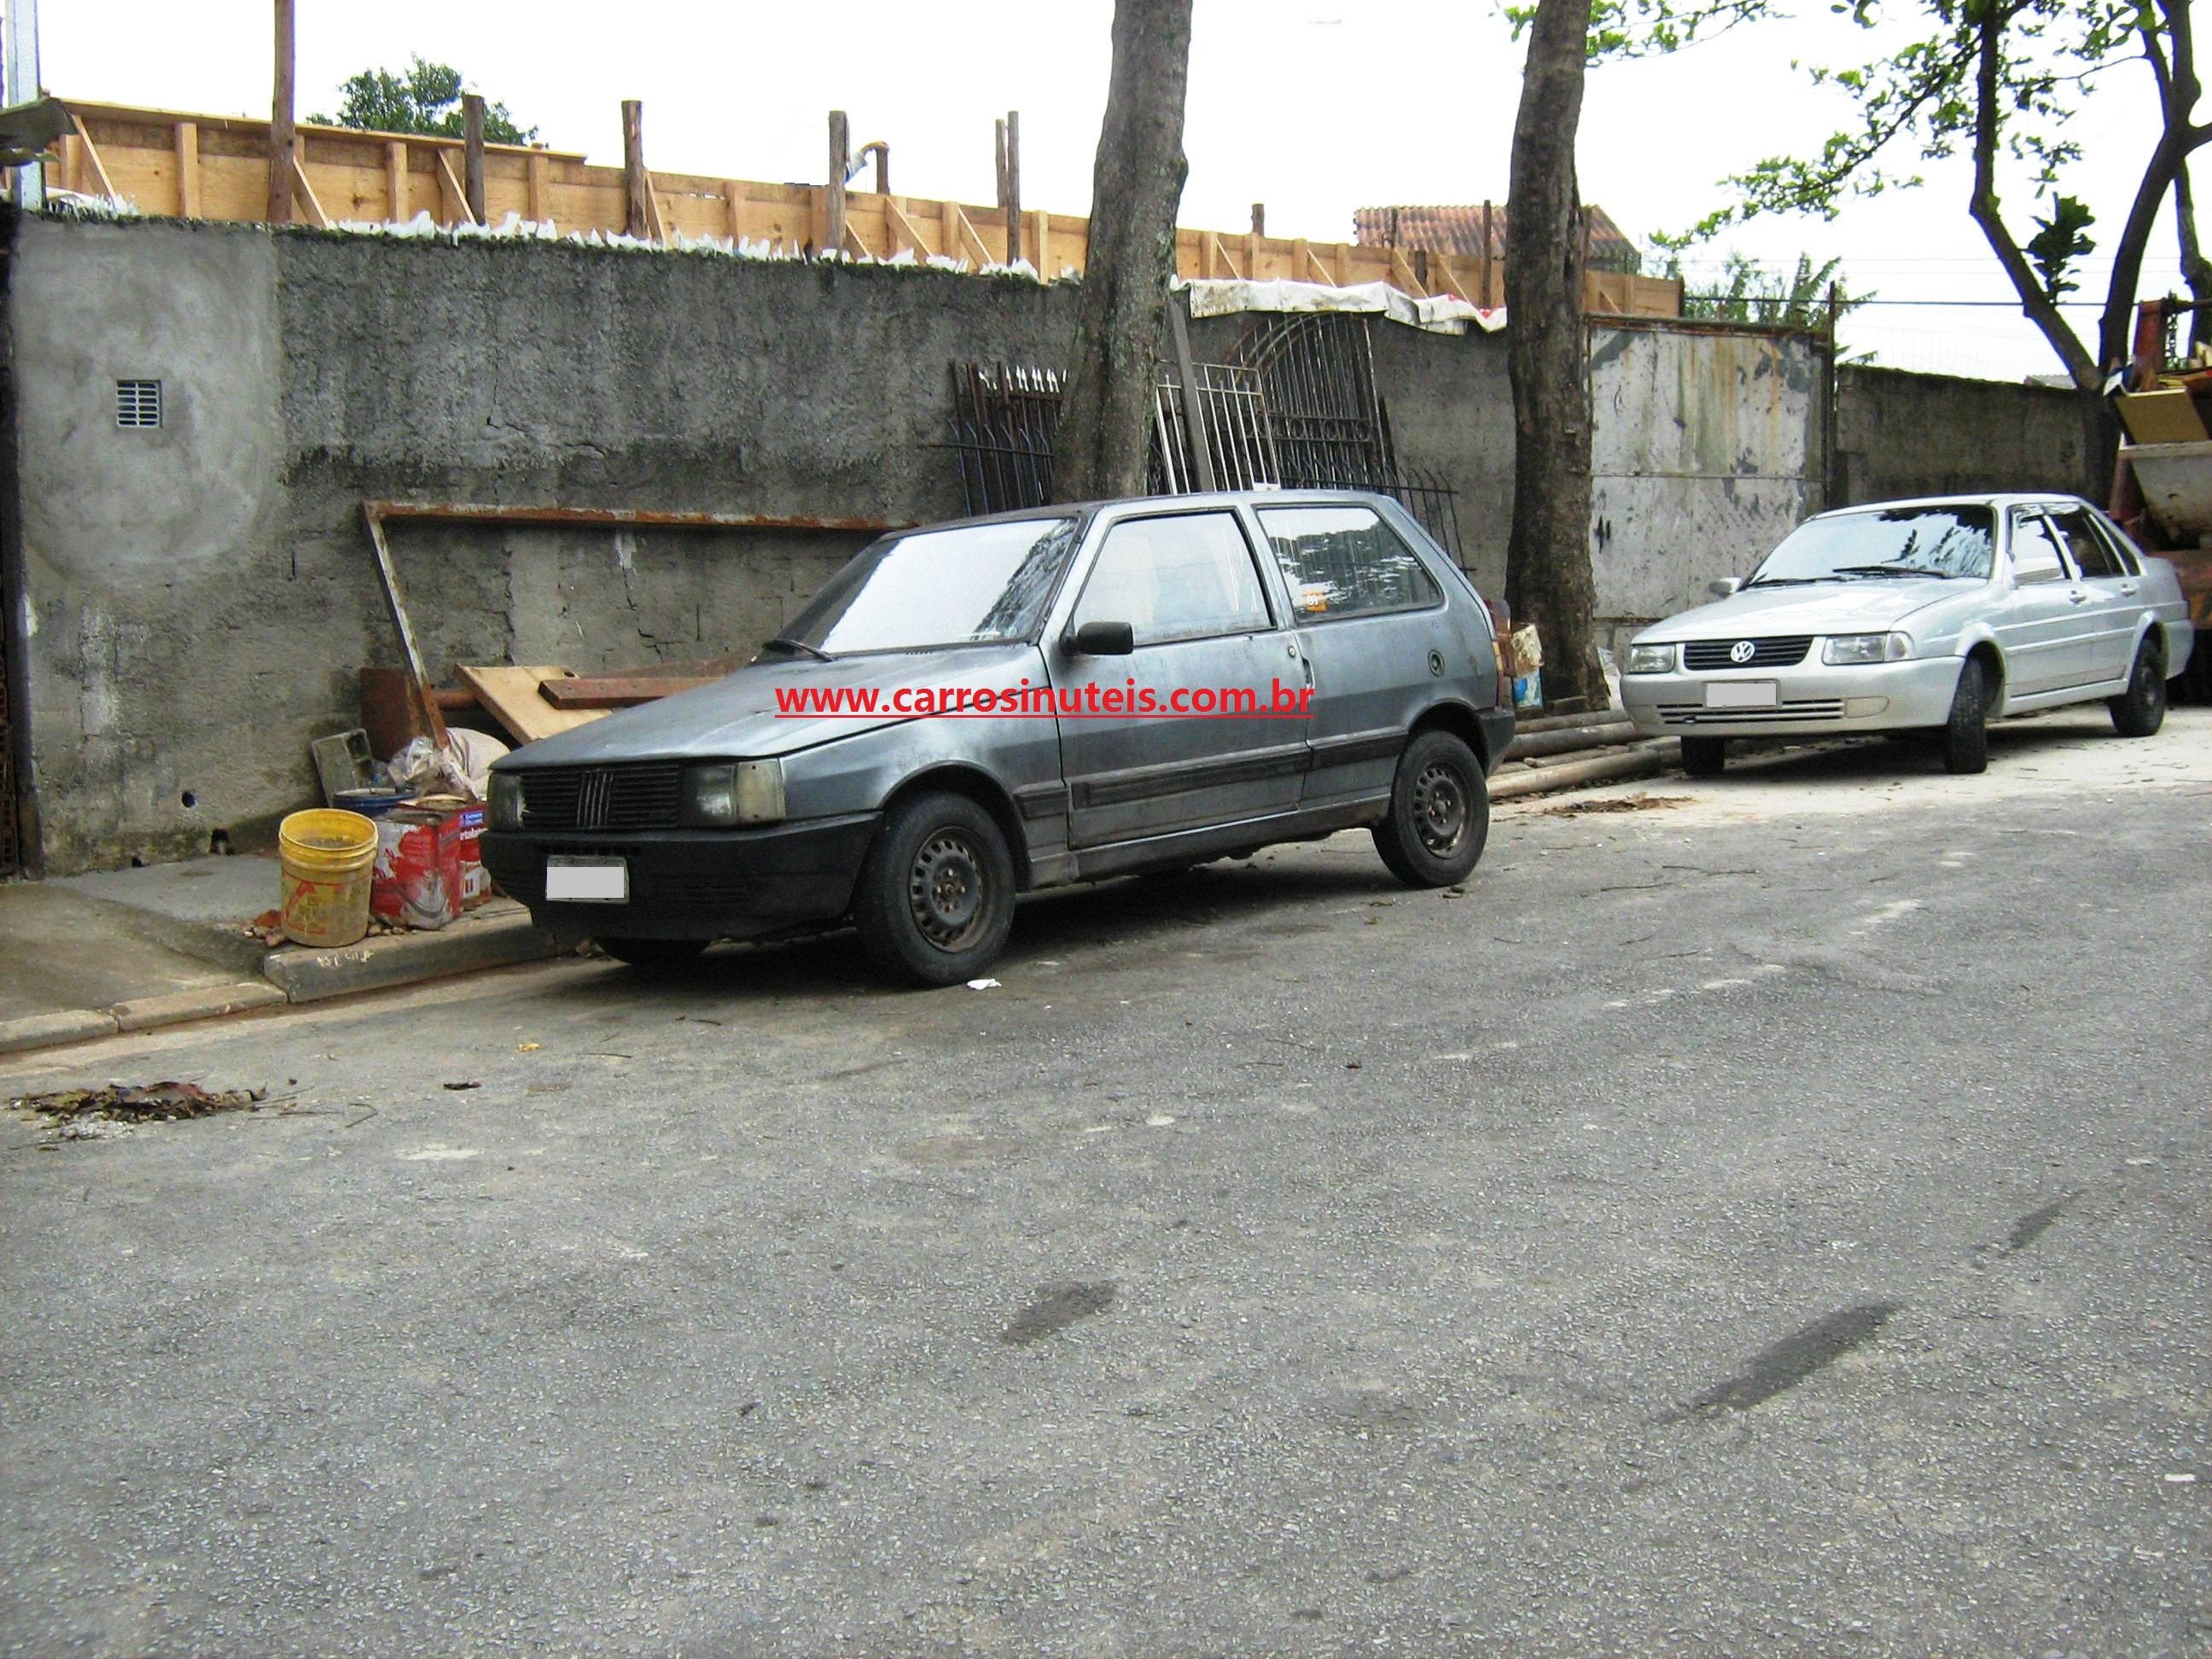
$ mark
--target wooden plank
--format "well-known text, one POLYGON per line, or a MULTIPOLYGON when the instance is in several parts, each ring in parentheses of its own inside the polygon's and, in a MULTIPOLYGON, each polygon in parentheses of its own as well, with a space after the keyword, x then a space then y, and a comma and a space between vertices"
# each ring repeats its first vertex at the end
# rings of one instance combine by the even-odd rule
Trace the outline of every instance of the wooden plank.
POLYGON ((462 684, 475 693, 479 702, 520 743, 531 743, 604 717, 608 709, 565 709, 556 708, 539 693, 544 681, 569 678, 568 671, 559 666, 478 666, 461 665, 455 671, 462 684))
POLYGON ((895 198, 884 198, 884 209, 889 232, 889 252, 893 255, 903 251, 912 251, 919 261, 926 261, 931 252, 928 246, 919 229, 902 210, 895 198))
POLYGON ((480 224, 471 212, 463 186, 453 167, 449 153, 441 148, 434 153, 441 208, 441 222, 480 224))
POLYGON ((994 262, 993 253, 958 204, 948 202, 942 204, 946 240, 945 252, 954 258, 972 258, 979 267, 994 262))
POLYGON ((848 123, 846 111, 831 110, 828 121, 829 178, 824 200, 823 231, 819 246, 827 251, 843 252, 847 245, 847 183, 850 167, 848 123))
POLYGON ((307 211, 308 222, 319 228, 329 229, 330 222, 296 155, 291 163, 295 202, 304 204, 307 211))
POLYGON ((85 193, 96 193, 112 199, 117 194, 97 149, 91 140, 82 119, 72 113, 71 119, 75 127, 76 149, 76 163, 84 185, 91 187, 85 193))
POLYGON ((734 246, 744 240, 744 209, 745 201, 744 186, 740 181, 725 180, 721 188, 726 222, 725 233, 734 246))
POLYGON ((548 216, 547 199, 550 161, 544 152, 532 152, 526 161, 526 218, 534 222, 543 223, 548 216))
POLYGON ((423 730, 441 750, 448 739, 444 722, 433 696, 431 683, 407 612, 381 520, 366 502, 362 510, 380 580, 403 650, 423 730))
POLYGON ((201 207, 198 126, 194 122, 185 121, 175 123, 173 131, 177 159, 177 191, 179 216, 190 218, 200 217, 201 207))
POLYGON ((549 678, 538 688, 544 701, 562 710, 605 710, 634 706, 702 686, 719 683, 721 676, 641 675, 638 676, 603 675, 549 678))
POLYGON ((1394 246, 1389 249, 1389 263, 1388 280, 1402 291, 1416 297, 1426 297, 1426 287, 1419 282, 1402 249, 1394 246))
POLYGON ((385 146, 385 167, 389 218, 392 222, 403 222, 410 218, 408 192, 409 161, 407 146, 403 141, 393 139, 385 146))

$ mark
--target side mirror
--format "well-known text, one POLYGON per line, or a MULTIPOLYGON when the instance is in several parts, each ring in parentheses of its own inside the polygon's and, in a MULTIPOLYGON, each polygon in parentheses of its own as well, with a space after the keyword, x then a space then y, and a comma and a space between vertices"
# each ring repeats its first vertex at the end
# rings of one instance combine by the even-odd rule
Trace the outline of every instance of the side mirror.
POLYGON ((1724 577, 1711 581, 1708 586, 1708 592, 1716 598, 1723 599, 1732 596, 1743 586, 1741 579, 1732 577, 1724 577))
POLYGON ((1090 656, 1125 656, 1133 653, 1133 625, 1126 622, 1099 621, 1085 623, 1075 629, 1066 639, 1068 648, 1077 654, 1090 656))

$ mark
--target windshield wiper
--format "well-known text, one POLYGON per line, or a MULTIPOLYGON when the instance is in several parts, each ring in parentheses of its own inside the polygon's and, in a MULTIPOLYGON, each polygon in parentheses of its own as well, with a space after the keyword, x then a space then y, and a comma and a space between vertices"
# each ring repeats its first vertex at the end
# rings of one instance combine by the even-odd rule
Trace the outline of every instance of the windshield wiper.
POLYGON ((1800 585, 1812 585, 1826 579, 1817 577, 1771 577, 1753 579, 1744 584, 1745 588, 1770 586, 1800 585))
POLYGON ((810 643, 785 636, 775 636, 764 641, 763 648, 779 648, 793 653, 803 653, 823 662, 835 660, 831 654, 810 643))
POLYGON ((1839 575, 1900 576, 1930 576, 1949 579, 1953 574, 1929 568, 1905 564, 1889 563, 1836 567, 1833 574, 1839 575))

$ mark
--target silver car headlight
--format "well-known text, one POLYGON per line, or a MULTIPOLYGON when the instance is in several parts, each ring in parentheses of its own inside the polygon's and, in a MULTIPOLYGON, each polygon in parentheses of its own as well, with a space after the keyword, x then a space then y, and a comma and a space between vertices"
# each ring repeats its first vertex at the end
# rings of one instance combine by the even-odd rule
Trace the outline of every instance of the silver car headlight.
POLYGON ((714 763, 686 768, 684 775, 680 822, 687 827, 726 827, 778 822, 786 817, 785 781, 780 759, 714 763))
POLYGON ((518 773, 494 771, 489 775, 488 792, 489 823, 492 830, 515 831, 523 828, 523 795, 521 777, 518 773))
POLYGON ((1673 644, 1631 644, 1627 653, 1625 672, 1629 674, 1651 674, 1672 672, 1676 667, 1677 647, 1673 644))
POLYGON ((1900 632, 1831 636, 1824 643, 1821 660, 1828 665, 1856 665, 1902 660, 1911 657, 1912 647, 1911 636, 1900 632))

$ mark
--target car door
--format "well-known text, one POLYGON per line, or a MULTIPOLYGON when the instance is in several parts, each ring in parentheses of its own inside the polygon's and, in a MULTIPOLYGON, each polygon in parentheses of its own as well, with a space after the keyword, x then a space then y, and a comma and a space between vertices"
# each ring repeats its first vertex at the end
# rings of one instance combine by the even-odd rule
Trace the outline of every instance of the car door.
POLYGON ((2006 658, 2009 694, 2021 697, 2056 691, 2087 678, 2088 590, 2075 580, 2057 532, 2040 509, 2016 508, 2013 510, 2008 541, 2014 582, 1992 624, 2006 658))
POLYGON ((1290 593, 1297 641, 1311 675, 1313 690, 1308 738, 1314 757, 1301 797, 1309 808, 1388 795, 1416 696, 1433 678, 1431 658, 1449 641, 1435 623, 1443 617, 1443 594, 1416 555, 1372 507, 1355 503, 1300 504, 1257 507, 1256 514, 1290 593))
POLYGON ((2139 575, 2097 526, 2085 507, 2053 510, 2050 520, 2065 544, 2079 582, 2090 597, 2082 607, 2087 624, 2086 669, 2091 681, 2109 682, 2124 679, 2130 671, 2143 609, 2139 575))
POLYGON ((1050 658, 1070 814, 1070 846, 1084 848, 1294 811, 1307 762, 1302 672, 1291 638, 1276 614, 1243 527, 1231 509, 1127 515, 1107 526, 1050 658), (1096 623, 1129 624, 1135 647, 1127 656, 1079 654, 1070 643, 1078 629, 1096 623))

